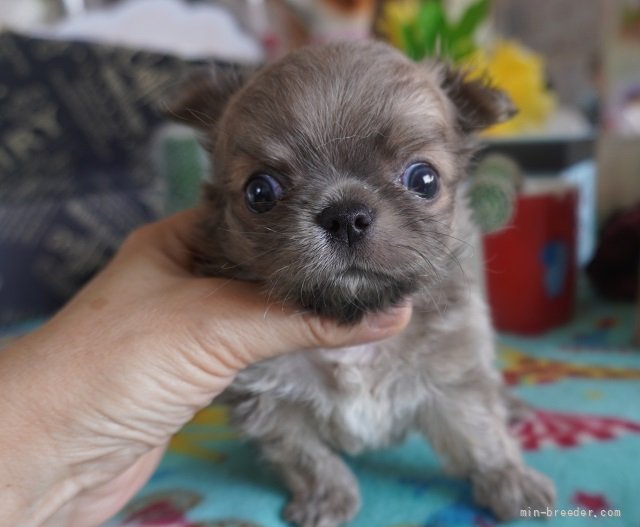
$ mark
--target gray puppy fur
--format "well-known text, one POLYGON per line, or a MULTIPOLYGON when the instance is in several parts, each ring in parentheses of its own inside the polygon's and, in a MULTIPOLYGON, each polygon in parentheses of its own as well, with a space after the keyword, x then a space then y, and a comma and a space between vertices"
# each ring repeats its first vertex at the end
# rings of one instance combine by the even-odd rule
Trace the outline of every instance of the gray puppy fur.
POLYGON ((416 64, 381 43, 342 43, 300 50, 261 70, 230 68, 202 73, 185 86, 171 113, 202 129, 215 165, 215 177, 205 196, 209 214, 198 234, 196 263, 203 274, 256 281, 275 301, 288 302, 347 323, 411 298, 415 310, 406 331, 385 341, 350 349, 307 351, 263 361, 240 373, 227 393, 234 423, 243 436, 258 441, 265 456, 278 467, 292 495, 284 517, 302 527, 337 527, 353 517, 361 504, 356 479, 336 452, 354 453, 395 443, 412 430, 419 430, 445 459, 452 472, 471 480, 474 499, 504 521, 518 516, 521 508, 544 509, 554 503, 553 482, 524 464, 518 446, 509 433, 500 377, 494 366, 493 333, 469 246, 476 234, 461 188, 473 147, 471 133, 510 117, 514 110, 506 95, 480 81, 467 81, 463 75, 438 62, 416 64), (253 176, 266 172, 281 185, 282 195, 266 212, 255 213, 247 205, 247 185, 253 176), (413 163, 425 163, 436 176, 437 191, 427 199, 404 187, 402 175, 413 163), (341 209, 361 214, 355 220, 341 209), (335 211, 326 224, 325 211, 335 211))

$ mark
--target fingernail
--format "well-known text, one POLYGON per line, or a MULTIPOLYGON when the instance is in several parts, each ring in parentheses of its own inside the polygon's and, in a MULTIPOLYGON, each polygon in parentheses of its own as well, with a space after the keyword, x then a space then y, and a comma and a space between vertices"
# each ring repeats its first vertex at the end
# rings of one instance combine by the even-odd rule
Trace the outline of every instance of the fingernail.
POLYGON ((369 328, 379 331, 389 329, 398 325, 398 322, 409 307, 408 304, 403 304, 392 308, 386 311, 369 316, 366 320, 369 328))

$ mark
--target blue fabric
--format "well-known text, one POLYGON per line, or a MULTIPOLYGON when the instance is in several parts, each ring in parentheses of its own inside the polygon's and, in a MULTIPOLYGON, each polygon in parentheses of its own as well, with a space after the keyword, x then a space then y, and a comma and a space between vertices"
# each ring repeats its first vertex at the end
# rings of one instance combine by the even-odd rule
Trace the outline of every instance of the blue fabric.
MULTIPOLYGON (((596 519, 557 516, 544 524, 550 526, 640 527, 640 351, 630 347, 634 308, 630 305, 604 303, 586 298, 572 324, 535 339, 501 335, 499 356, 504 375, 517 394, 538 408, 531 419, 513 428, 525 450, 526 462, 552 477, 558 486, 557 514, 592 514, 596 519), (600 518, 601 511, 620 510, 620 517, 600 518)), ((285 527, 280 515, 288 493, 272 469, 262 461, 256 447, 235 438, 227 423, 225 408, 214 406, 204 411, 176 437, 154 477, 114 523, 118 526, 285 527)), ((439 460, 417 434, 395 448, 368 453, 347 460, 359 479, 363 498, 362 510, 349 527, 447 527, 490 526, 496 523, 492 515, 473 504, 468 483, 444 476, 439 460)), ((536 525, 529 520, 517 520, 513 526, 536 525)))

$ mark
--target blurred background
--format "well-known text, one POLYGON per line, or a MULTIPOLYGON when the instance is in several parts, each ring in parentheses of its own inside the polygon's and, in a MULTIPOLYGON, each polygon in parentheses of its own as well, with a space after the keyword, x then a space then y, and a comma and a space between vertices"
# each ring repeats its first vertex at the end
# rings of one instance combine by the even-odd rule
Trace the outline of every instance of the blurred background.
POLYGON ((637 209, 640 198, 640 15, 637 1, 562 0, 531 3, 524 0, 423 0, 228 0, 183 2, 176 0, 4 0, 0 18, 0 125, 0 325, 13 324, 52 312, 109 258, 125 234, 137 225, 195 203, 207 162, 189 131, 167 127, 162 108, 187 71, 198 64, 271 61, 297 46, 336 39, 377 38, 386 40, 417 61, 437 56, 466 68, 470 75, 486 75, 509 93, 521 112, 514 120, 488 131, 483 140, 486 148, 470 193, 478 219, 487 233, 484 256, 491 261, 486 281, 498 328, 536 333, 572 318, 579 269, 586 269, 597 291, 607 296, 631 300, 637 296, 639 247, 637 221, 622 218, 637 209), (624 236, 628 254, 596 253, 598 243, 609 244, 612 236, 624 236), (514 302, 512 284, 526 283, 531 302, 514 302), (632 231, 603 230, 614 215, 632 231), (555 218, 564 231, 555 233, 545 218, 555 218), (518 240, 533 240, 528 249, 514 247, 518 240), (546 250, 542 264, 533 253, 546 250), (567 202, 564 210, 556 197, 562 194, 567 202), (503 229, 511 221, 519 230, 503 229), (569 224, 575 208, 577 224, 569 224), (570 219, 561 221, 563 209, 570 219))
MULTIPOLYGON (((164 111, 184 76, 195 66, 269 62, 300 46, 342 39, 382 38, 416 61, 442 58, 466 70, 469 77, 486 77, 510 95, 520 111, 513 120, 490 129, 479 138, 483 147, 472 167, 467 193, 484 238, 475 251, 485 268, 485 290, 499 335, 500 358, 506 381, 556 413, 537 412, 534 428, 518 428, 525 442, 536 429, 535 444, 580 445, 580 438, 640 432, 640 409, 627 409, 623 402, 640 396, 640 0, 201 0, 2 0, 0 10, 0 335, 9 338, 40 324, 107 262, 128 232, 140 225, 197 203, 200 183, 212 170, 192 131, 167 122, 164 111), (582 416, 576 422, 557 410, 605 414, 609 422, 582 416), (554 389, 539 389, 554 381, 554 389)), ((601 511, 616 503, 628 508, 625 518, 601 525, 640 525, 640 505, 632 500, 628 484, 638 485, 640 441, 595 454, 597 459, 617 459, 617 470, 594 469, 568 479, 560 494, 565 504, 601 511), (636 452, 635 476, 620 481, 632 451, 636 452), (578 481, 589 481, 590 489, 575 490, 578 481)), ((152 509, 161 502, 190 517, 187 504, 208 499, 194 491, 177 504, 165 496, 144 504, 152 509)), ((173 448, 198 458, 188 429, 173 448)), ((251 523, 209 523, 205 525, 281 525, 256 513, 251 523)), ((542 460, 551 472, 569 461, 556 454, 542 460)), ((466 507, 470 519, 491 522, 487 516, 466 507)), ((436 525, 481 525, 471 521, 443 522, 436 525)), ((218 427, 225 420, 215 413, 209 415, 218 427)), ((365 519, 353 525, 382 525, 365 519)), ((206 448, 221 448, 215 437, 206 448)), ((144 514, 142 504, 128 515, 144 514)), ((590 452, 575 454, 593 460, 590 452)))

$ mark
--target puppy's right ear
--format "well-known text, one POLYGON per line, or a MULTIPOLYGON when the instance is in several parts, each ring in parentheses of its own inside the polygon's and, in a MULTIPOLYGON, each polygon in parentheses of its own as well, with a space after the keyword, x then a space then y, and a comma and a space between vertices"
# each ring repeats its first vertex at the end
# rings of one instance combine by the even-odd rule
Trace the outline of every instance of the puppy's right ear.
POLYGON ((195 71, 186 77, 180 87, 166 103, 166 115, 173 120, 209 132, 214 130, 232 96, 238 91, 257 70, 257 66, 245 66, 232 65, 202 68, 195 71))

